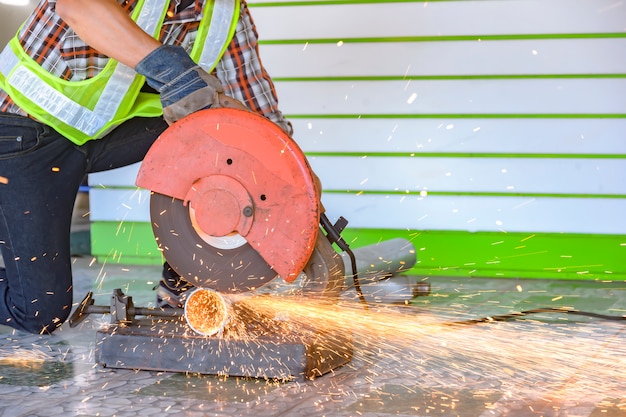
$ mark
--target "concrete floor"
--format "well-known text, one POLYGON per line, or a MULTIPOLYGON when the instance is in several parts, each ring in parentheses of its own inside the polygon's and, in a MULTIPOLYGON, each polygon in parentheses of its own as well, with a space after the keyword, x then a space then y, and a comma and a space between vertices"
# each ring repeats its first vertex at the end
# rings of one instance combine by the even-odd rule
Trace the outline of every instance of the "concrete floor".
MULTIPOLYGON (((543 307, 565 307, 613 315, 626 315, 626 283, 525 280, 495 280, 475 278, 430 278, 432 295, 417 298, 408 306, 356 314, 344 328, 353 329, 355 348, 353 361, 329 374, 307 382, 287 382, 104 368, 94 362, 96 329, 106 325, 108 316, 93 315, 75 329, 66 324, 52 336, 28 335, 0 326, 0 416, 154 416, 173 415, 202 416, 373 416, 404 415, 436 417, 537 416, 618 417, 626 415, 626 322, 556 313, 537 314, 521 320, 453 326, 444 323, 543 307)), ((136 307, 153 305, 160 268, 95 263, 90 256, 74 258, 75 300, 77 304, 88 291, 94 291, 97 304, 106 304, 115 287, 134 297, 136 307)))

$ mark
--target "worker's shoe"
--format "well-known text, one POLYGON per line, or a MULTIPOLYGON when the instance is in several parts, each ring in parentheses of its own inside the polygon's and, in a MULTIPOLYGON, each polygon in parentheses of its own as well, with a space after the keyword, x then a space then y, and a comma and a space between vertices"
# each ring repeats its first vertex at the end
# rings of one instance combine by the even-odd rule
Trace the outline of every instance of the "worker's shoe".
POLYGON ((156 301, 156 308, 183 308, 188 292, 195 287, 191 284, 185 281, 173 271, 169 265, 165 264, 162 278, 157 288, 156 301))

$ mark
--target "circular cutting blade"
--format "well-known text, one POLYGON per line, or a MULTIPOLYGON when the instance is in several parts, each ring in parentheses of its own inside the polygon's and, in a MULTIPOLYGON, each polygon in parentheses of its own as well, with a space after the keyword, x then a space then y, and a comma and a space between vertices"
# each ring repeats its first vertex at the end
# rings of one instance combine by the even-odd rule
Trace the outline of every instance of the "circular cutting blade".
POLYGON ((214 238, 209 236, 201 236, 194 228, 189 208, 181 200, 153 192, 151 195, 150 208, 153 231, 158 245, 168 263, 183 279, 198 287, 207 288, 226 293, 240 293, 254 290, 274 279, 277 274, 250 245, 243 237, 239 236, 214 238))

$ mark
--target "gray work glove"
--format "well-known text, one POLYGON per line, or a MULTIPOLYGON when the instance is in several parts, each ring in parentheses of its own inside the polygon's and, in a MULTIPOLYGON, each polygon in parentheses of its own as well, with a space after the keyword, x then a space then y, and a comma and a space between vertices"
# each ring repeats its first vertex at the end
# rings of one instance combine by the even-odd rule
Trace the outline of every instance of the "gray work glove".
POLYGON ((217 78, 209 74, 192 60, 185 50, 180 46, 163 45, 153 51, 137 64, 135 71, 145 77, 148 85, 159 92, 163 110, 163 117, 170 124, 196 111, 211 107, 246 107, 239 102, 224 95, 223 87, 217 78))

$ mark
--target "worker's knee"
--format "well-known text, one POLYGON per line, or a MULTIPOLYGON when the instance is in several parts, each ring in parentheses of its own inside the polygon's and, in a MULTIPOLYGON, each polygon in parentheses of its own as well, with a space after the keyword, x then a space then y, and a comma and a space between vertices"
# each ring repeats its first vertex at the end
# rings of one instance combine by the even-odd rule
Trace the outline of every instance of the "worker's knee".
POLYGON ((23 312, 14 311, 13 316, 5 324, 20 330, 35 334, 49 334, 53 332, 64 323, 69 316, 71 309, 71 297, 68 302, 52 306, 48 304, 45 308, 30 308, 23 312))

